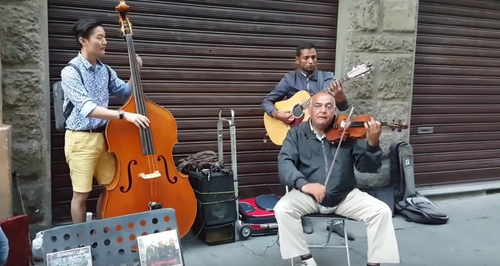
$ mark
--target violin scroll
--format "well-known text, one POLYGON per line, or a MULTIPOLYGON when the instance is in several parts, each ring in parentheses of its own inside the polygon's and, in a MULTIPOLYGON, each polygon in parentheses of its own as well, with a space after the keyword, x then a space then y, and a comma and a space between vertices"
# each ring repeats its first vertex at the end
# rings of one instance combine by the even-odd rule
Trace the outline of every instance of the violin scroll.
POLYGON ((408 124, 403 122, 400 120, 399 119, 396 123, 394 119, 392 123, 387 123, 387 127, 388 127, 393 131, 398 130, 396 131, 400 132, 404 129, 408 129, 408 124))
POLYGON ((125 3, 125 0, 120 0, 119 4, 115 7, 116 11, 118 11, 119 15, 119 19, 121 36, 122 38, 126 36, 128 34, 132 35, 133 33, 132 29, 132 25, 127 15, 130 9, 130 6, 125 3))

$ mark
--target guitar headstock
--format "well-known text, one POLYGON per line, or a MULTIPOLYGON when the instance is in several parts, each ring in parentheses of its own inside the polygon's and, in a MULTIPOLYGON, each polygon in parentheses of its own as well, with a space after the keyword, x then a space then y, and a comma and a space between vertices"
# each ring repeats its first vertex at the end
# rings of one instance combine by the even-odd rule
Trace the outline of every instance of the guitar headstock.
POLYGON ((401 120, 400 120, 397 122, 393 121, 392 123, 387 123, 387 126, 393 131, 398 130, 396 131, 400 132, 404 129, 408 129, 408 127, 409 127, 407 123, 401 122, 401 120))
POLYGON ((128 11, 129 13, 130 8, 125 2, 125 0, 120 0, 119 4, 115 7, 116 11, 118 11, 119 15, 119 21, 120 25, 121 37, 124 37, 128 34, 132 35, 133 33, 132 29, 132 25, 127 15, 128 11))
POLYGON ((347 76, 351 79, 359 76, 363 76, 368 73, 372 71, 372 64, 370 63, 364 63, 352 68, 347 74, 347 76))

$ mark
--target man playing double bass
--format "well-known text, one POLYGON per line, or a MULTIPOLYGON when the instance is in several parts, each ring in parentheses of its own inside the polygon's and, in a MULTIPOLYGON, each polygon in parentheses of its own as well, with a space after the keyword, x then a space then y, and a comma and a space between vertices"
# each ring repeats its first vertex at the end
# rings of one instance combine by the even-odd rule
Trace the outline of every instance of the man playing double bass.
MULTIPOLYGON (((63 108, 67 108, 69 101, 75 106, 66 121, 65 144, 64 148, 66 160, 69 166, 73 190, 73 197, 71 203, 71 214, 73 223, 85 222, 86 208, 86 201, 91 190, 94 175, 100 185, 106 185, 112 182, 115 174, 116 166, 116 159, 113 154, 108 153, 104 136, 105 127, 108 120, 117 119, 124 119, 140 127, 149 127, 149 121, 147 117, 138 114, 108 109, 110 95, 125 99, 131 95, 131 83, 126 83, 118 77, 116 72, 102 63, 98 58, 105 54, 105 49, 107 44, 105 32, 101 24, 97 20, 85 19, 77 22, 73 28, 74 37, 80 48, 79 54, 69 62, 79 70, 67 65, 61 72, 61 85, 65 96, 63 108)), ((138 56, 138 64, 142 66, 142 62, 138 56)), ((101 194, 99 201, 103 199, 101 194)), ((102 205, 98 202, 98 208, 102 205)))
MULTIPOLYGON (((262 103, 262 107, 267 114, 285 123, 291 123, 293 119, 291 112, 278 112, 274 106, 275 103, 284 99, 293 97, 299 91, 306 90, 312 94, 315 94, 325 89, 320 87, 320 83, 329 86, 329 91, 334 95, 339 110, 344 111, 348 109, 348 103, 341 84, 337 81, 334 82, 334 73, 320 70, 317 69, 317 51, 315 47, 312 43, 302 43, 297 46, 296 51, 295 63, 299 67, 295 70, 286 74, 277 85, 264 99, 262 103), (318 81, 318 72, 324 72, 324 80, 318 81)), ((303 229, 306 234, 313 234, 313 227, 309 218, 302 219, 303 229)), ((334 225, 333 231, 344 238, 344 230, 341 223, 337 222, 334 225)), ((348 233, 349 240, 354 240, 354 236, 350 233, 348 233)), ((331 229, 327 224, 327 230, 331 229)))

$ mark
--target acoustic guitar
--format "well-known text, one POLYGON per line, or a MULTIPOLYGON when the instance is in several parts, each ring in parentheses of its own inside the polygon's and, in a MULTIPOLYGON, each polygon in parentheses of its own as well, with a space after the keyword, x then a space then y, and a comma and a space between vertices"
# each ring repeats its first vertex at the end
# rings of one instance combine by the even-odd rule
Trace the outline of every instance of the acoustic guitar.
MULTIPOLYGON (((292 98, 277 102, 274 105, 277 111, 282 112, 291 112, 294 119, 290 124, 287 124, 264 113, 264 125, 269 139, 275 144, 281 146, 285 138, 288 131, 292 127, 298 126, 302 121, 308 121, 310 115, 307 110, 309 106, 312 95, 306 90, 298 91, 292 98)), ((345 75, 339 79, 338 79, 341 84, 356 77, 363 76, 372 71, 372 65, 369 63, 364 63, 353 68, 345 75)), ((329 90, 328 86, 321 91, 327 91, 329 90)))

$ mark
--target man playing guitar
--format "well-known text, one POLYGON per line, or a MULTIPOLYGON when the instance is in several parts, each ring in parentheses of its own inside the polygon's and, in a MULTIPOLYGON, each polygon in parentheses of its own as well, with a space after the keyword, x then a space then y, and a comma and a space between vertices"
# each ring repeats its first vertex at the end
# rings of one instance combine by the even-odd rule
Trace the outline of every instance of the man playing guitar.
MULTIPOLYGON (((334 81, 334 73, 317 69, 317 51, 315 47, 312 43, 302 43, 297 46, 296 51, 295 63, 299 68, 286 74, 276 86, 264 99, 262 103, 262 107, 266 113, 276 119, 286 123, 291 123, 294 118, 291 112, 278 112, 274 106, 275 103, 286 98, 290 98, 298 92, 302 90, 306 90, 313 95, 323 90, 320 84, 327 84, 329 89, 329 93, 335 97, 337 108, 341 111, 347 110, 349 106, 340 81, 334 81), (322 81, 318 80, 318 72, 324 72, 322 81)), ((304 233, 311 234, 313 229, 310 219, 306 218, 302 220, 304 233)), ((341 222, 334 224, 333 231, 342 236, 344 236, 341 222)), ((348 232, 348 238, 354 241, 354 236, 348 232)))
POLYGON ((304 43, 297 46, 295 62, 299 68, 286 74, 277 85, 264 99, 262 103, 262 107, 267 114, 285 123, 291 122, 293 118, 290 112, 279 112, 275 109, 274 104, 286 98, 289 98, 299 91, 306 90, 312 94, 315 94, 321 91, 320 84, 326 84, 330 83, 329 89, 330 93, 334 95, 339 110, 344 111, 348 109, 348 103, 340 82, 337 81, 333 82, 334 78, 334 74, 331 72, 319 70, 317 68, 317 51, 314 45, 310 43, 304 43), (317 80, 319 71, 325 72, 323 83, 317 80))

